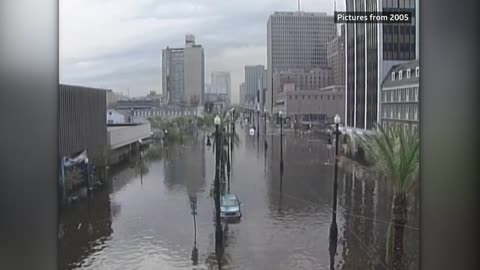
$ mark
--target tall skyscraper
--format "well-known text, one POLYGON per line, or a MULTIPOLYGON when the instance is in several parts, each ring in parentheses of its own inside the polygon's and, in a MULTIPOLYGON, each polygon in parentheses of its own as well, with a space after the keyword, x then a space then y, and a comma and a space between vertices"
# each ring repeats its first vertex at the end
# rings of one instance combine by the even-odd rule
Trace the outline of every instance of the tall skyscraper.
POLYGON ((382 82, 388 70, 394 65, 406 62, 416 58, 416 31, 415 0, 346 0, 346 12, 379 11, 411 11, 413 16, 411 24, 347 24, 345 37, 346 55, 346 95, 345 104, 346 126, 362 129, 371 129, 379 120, 378 112, 380 107, 379 94, 382 82))
POLYGON ((261 95, 266 86, 266 79, 265 77, 266 73, 265 69, 263 65, 257 65, 253 66, 245 66, 245 100, 246 104, 254 105, 257 101, 260 102, 261 95))
POLYGON ((162 93, 167 100, 168 104, 179 104, 183 101, 184 91, 184 52, 183 48, 170 48, 168 47, 162 51, 162 93))
POLYGON ((267 62, 268 68, 267 85, 268 91, 267 96, 270 100, 266 102, 267 109, 273 112, 275 94, 272 90, 273 84, 273 74, 277 72, 298 70, 301 71, 308 71, 315 68, 322 68, 327 67, 327 43, 336 36, 336 27, 333 16, 329 16, 325 13, 311 12, 302 12, 276 12, 269 17, 267 25, 267 62))
POLYGON ((185 48, 167 48, 162 51, 162 91, 167 94, 168 104, 175 105, 184 105, 195 106, 203 103, 205 90, 204 55, 204 51, 201 45, 195 44, 195 39, 193 35, 185 35, 185 48))
POLYGON ((184 88, 185 86, 184 98, 186 105, 197 106, 203 104, 205 89, 205 77, 204 50, 202 46, 195 44, 195 37, 192 35, 186 35, 185 39, 184 60, 184 88))
POLYGON ((231 77, 230 72, 222 72, 216 71, 218 72, 212 72, 211 77, 211 82, 212 92, 219 94, 226 95, 226 106, 230 106, 231 102, 231 77))

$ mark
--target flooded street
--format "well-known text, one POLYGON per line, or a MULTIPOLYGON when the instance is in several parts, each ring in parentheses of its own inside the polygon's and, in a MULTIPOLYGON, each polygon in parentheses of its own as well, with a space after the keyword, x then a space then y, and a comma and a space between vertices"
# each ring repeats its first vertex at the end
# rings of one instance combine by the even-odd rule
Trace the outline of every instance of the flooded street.
MULTIPOLYGON (((236 127, 241 141, 234 150, 230 189, 244 204, 242 208, 243 217, 239 223, 229 225, 225 241, 225 251, 221 269, 330 269, 330 261, 334 261, 335 269, 387 269, 384 263, 387 233, 389 224, 392 193, 386 180, 362 176, 361 170, 353 165, 345 164, 338 170, 338 206, 337 210, 338 240, 334 257, 330 255, 329 235, 332 215, 334 165, 324 163, 329 160, 326 142, 308 135, 301 137, 288 131, 283 141, 284 173, 280 175, 280 135, 275 129, 267 135, 268 149, 264 150, 264 137, 249 136, 247 130, 236 127)), ((61 269, 214 269, 211 263, 215 249, 214 205, 212 195, 215 161, 212 148, 206 146, 200 135, 198 143, 192 141, 183 147, 173 145, 163 152, 160 159, 147 161, 145 171, 128 165, 110 172, 111 184, 95 193, 94 198, 82 200, 65 211, 60 218, 59 264, 61 269), (194 248, 198 249, 198 265, 191 255, 194 248), (197 205, 193 216, 192 205, 197 205)), ((418 198, 414 198, 410 204, 409 218, 405 231, 406 269, 418 269, 419 238, 418 211, 418 198)))

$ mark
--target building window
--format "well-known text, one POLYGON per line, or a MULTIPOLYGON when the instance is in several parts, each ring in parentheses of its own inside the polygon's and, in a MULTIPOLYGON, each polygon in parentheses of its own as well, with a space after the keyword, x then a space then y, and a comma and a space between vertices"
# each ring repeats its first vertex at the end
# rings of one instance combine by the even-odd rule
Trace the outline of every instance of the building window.
POLYGON ((408 124, 404 124, 404 131, 408 131, 409 129, 409 125, 408 124))
POLYGON ((395 72, 392 72, 391 75, 391 80, 394 81, 395 81, 395 72))
POLYGON ((418 101, 418 88, 419 87, 415 88, 415 95, 414 93, 415 97, 415 101, 418 101))
POLYGON ((406 73, 406 77, 409 78, 410 78, 411 74, 411 69, 407 69, 406 73))
POLYGON ((415 71, 416 75, 416 77, 419 77, 419 67, 416 67, 415 71))
POLYGON ((399 72, 399 80, 402 80, 403 76, 403 72, 401 69, 399 72))

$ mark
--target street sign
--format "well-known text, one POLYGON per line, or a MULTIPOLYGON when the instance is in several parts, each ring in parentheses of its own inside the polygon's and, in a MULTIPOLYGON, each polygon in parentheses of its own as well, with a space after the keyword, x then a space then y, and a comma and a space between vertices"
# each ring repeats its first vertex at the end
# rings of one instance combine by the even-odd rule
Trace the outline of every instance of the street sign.
POLYGON ((252 137, 255 133, 255 129, 254 128, 250 128, 249 132, 252 137))

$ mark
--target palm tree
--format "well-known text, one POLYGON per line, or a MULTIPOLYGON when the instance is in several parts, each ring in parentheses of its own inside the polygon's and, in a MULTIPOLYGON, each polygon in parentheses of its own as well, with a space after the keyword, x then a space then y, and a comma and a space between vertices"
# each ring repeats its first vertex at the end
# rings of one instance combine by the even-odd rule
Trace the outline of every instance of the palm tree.
POLYGON ((377 132, 373 135, 356 136, 359 140, 360 144, 365 150, 367 159, 390 181, 393 187, 394 195, 392 205, 391 222, 388 236, 386 260, 390 269, 395 270, 401 269, 402 265, 402 258, 404 246, 403 240, 404 232, 404 226, 407 222, 408 199, 414 190, 418 182, 419 162, 419 139, 417 133, 414 134, 404 129, 390 127, 385 129, 377 125, 377 132))

